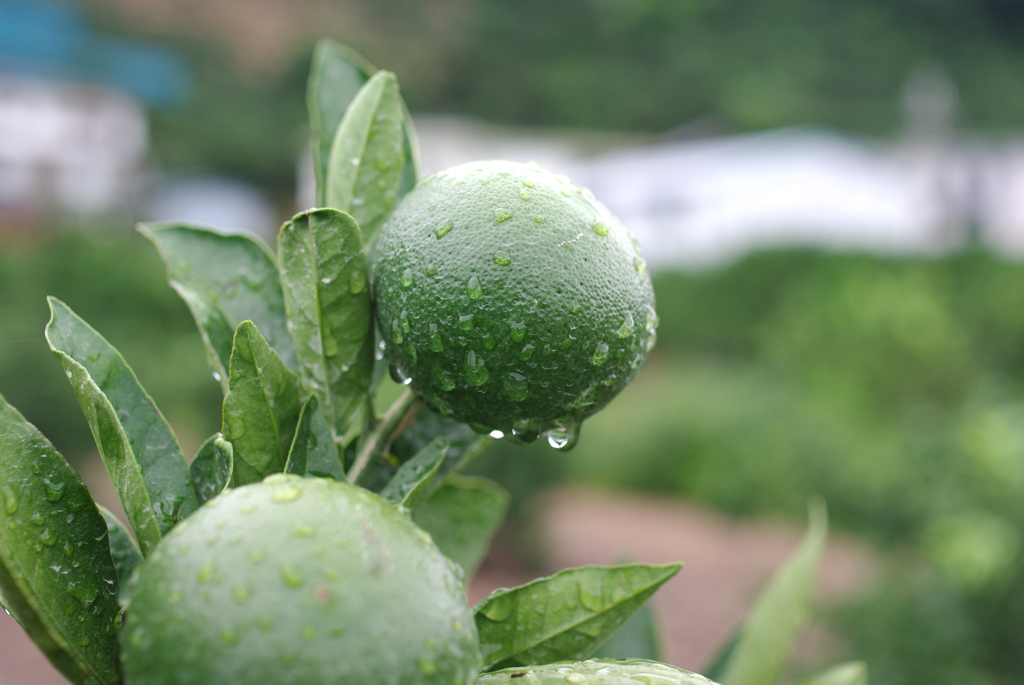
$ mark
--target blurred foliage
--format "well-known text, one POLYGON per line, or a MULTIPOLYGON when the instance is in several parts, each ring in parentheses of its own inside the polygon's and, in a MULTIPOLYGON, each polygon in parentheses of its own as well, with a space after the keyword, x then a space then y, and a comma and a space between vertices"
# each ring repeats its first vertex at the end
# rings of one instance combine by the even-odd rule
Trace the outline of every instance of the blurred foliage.
MULTIPOLYGON (((960 90, 960 125, 969 129, 1016 130, 1024 117, 1024 6, 1015 0, 778 0, 770 3, 753 0, 441 0, 353 0, 338 4, 338 22, 323 22, 324 8, 291 9, 282 15, 297 25, 281 32, 294 38, 291 61, 271 73, 245 73, 227 38, 220 44, 191 35, 147 35, 185 54, 193 69, 193 94, 181 108, 153 113, 153 142, 161 163, 171 167, 207 168, 251 180, 282 197, 293 192, 296 153, 305 143, 304 91, 313 41, 325 32, 357 49, 378 66, 396 71, 413 112, 450 112, 506 123, 664 132, 694 124, 693 132, 740 131, 811 123, 869 135, 892 135, 903 125, 899 96, 908 76, 918 68, 935 65, 947 72, 960 90)), ((95 1, 92 10, 106 26, 137 37, 138 29, 95 1)), ((228 22, 234 10, 223 0, 221 21, 228 22)), ((242 24, 233 20, 230 33, 245 35, 242 24)))
POLYGON ((938 259, 885 259, 863 255, 788 251, 756 254, 723 269, 699 273, 662 272, 654 278, 661 322, 658 346, 637 381, 601 413, 585 422, 577 449, 564 455, 539 444, 523 450, 500 442, 482 461, 479 468, 504 480, 520 516, 530 514, 530 497, 545 478, 683 495, 738 515, 780 513, 799 521, 809 496, 824 495, 835 527, 859 533, 898 556, 878 594, 837 616, 856 656, 870 662, 873 683, 1018 683, 1024 673, 1024 561, 1020 552, 1024 521, 1024 267, 978 250, 938 259))
POLYGON ((52 294, 67 303, 120 351, 178 433, 189 459, 205 437, 220 429, 220 389, 207 370, 203 349, 187 307, 167 285, 162 264, 151 246, 140 235, 108 237, 96 243, 76 231, 57 234, 49 244, 5 245, 0 250, 0 393, 47 436, 75 467, 96 451, 89 429, 63 371, 47 345, 42 333, 50 315, 45 297, 52 294))

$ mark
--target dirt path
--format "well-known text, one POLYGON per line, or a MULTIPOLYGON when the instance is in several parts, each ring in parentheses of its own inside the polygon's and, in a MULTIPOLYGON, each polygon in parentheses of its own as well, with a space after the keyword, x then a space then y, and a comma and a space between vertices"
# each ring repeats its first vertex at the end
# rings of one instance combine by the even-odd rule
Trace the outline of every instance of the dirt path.
MULTIPOLYGON (((624 559, 652 563, 685 562, 685 568, 656 594, 653 600, 663 631, 665 661, 697 671, 741 621, 755 595, 774 571, 795 548, 803 531, 796 526, 767 521, 736 521, 679 500, 569 488, 551 493, 539 505, 546 559, 539 574, 586 564, 614 564, 624 559)), ((870 585, 875 565, 871 550, 853 541, 833 536, 824 560, 818 591, 820 601, 833 602, 860 592, 870 585)), ((49 664, 10 616, 0 611, 0 685, 60 685, 66 682, 49 664)), ((518 585, 538 576, 538 572, 499 566, 496 560, 509 557, 508 550, 497 549, 467 590, 472 603, 478 602, 493 589, 518 585)), ((835 638, 822 629, 811 629, 805 637, 803 653, 820 657, 836 650, 835 638)))

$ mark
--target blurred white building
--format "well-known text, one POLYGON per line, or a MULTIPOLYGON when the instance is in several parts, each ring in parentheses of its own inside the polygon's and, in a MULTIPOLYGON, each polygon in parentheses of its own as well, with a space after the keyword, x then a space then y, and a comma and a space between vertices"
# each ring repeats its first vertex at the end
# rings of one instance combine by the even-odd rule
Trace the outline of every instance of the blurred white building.
POLYGON ((4 214, 35 214, 58 208, 85 213, 98 213, 134 203, 141 189, 140 180, 148 147, 148 127, 144 111, 135 100, 114 90, 57 81, 25 78, 0 73, 0 211, 4 214))

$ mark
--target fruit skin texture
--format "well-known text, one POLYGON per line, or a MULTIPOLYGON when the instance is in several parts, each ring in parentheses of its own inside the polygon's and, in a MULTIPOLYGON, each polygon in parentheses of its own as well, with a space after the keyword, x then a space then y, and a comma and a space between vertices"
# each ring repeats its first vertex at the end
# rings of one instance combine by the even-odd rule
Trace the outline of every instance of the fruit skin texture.
POLYGON ((575 429, 583 419, 602 408, 635 377, 655 339, 656 318, 652 284, 636 241, 617 219, 586 190, 535 165, 494 161, 463 164, 425 179, 396 206, 375 243, 371 257, 371 276, 379 326, 390 361, 435 410, 483 430, 498 429, 525 442, 550 429, 575 429))
POLYGON ((510 668, 482 675, 478 680, 478 685, 601 685, 716 685, 702 675, 657 662, 639 659, 599 659, 579 662, 561 662, 547 665, 510 668))
POLYGON ((235 489, 210 501, 162 540, 153 554, 138 568, 130 584, 130 601, 120 639, 126 684, 140 685, 226 684, 239 685, 384 685, 473 685, 480 661, 474 622, 464 594, 461 573, 405 514, 372 492, 331 480, 276 474, 259 483, 235 489))

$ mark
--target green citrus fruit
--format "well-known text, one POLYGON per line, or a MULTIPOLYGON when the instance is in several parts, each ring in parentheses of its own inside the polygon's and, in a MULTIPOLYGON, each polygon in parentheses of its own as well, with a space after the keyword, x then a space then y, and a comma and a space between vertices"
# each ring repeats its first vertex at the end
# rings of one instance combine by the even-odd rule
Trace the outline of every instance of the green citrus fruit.
POLYGON ((471 685, 477 676, 479 657, 475 624, 463 590, 462 574, 406 515, 374 493, 333 480, 274 475, 260 483, 235 489, 211 501, 170 533, 136 572, 130 584, 130 601, 120 639, 126 683, 137 685, 231 684, 236 685, 322 685, 329 682, 356 685, 471 685))
POLYGON ((658 662, 638 659, 621 660, 599 659, 579 662, 564 662, 540 666, 531 666, 505 669, 481 675, 478 680, 478 685, 707 685, 714 682, 701 675, 658 662))
POLYGON ((588 191, 534 165, 491 161, 460 165, 421 181, 394 209, 373 247, 371 272, 379 325, 391 363, 436 410, 484 431, 499 430, 526 443, 546 431, 555 446, 571 446, 581 421, 607 404, 637 373, 655 339, 656 318, 651 280, 634 237, 588 191))

